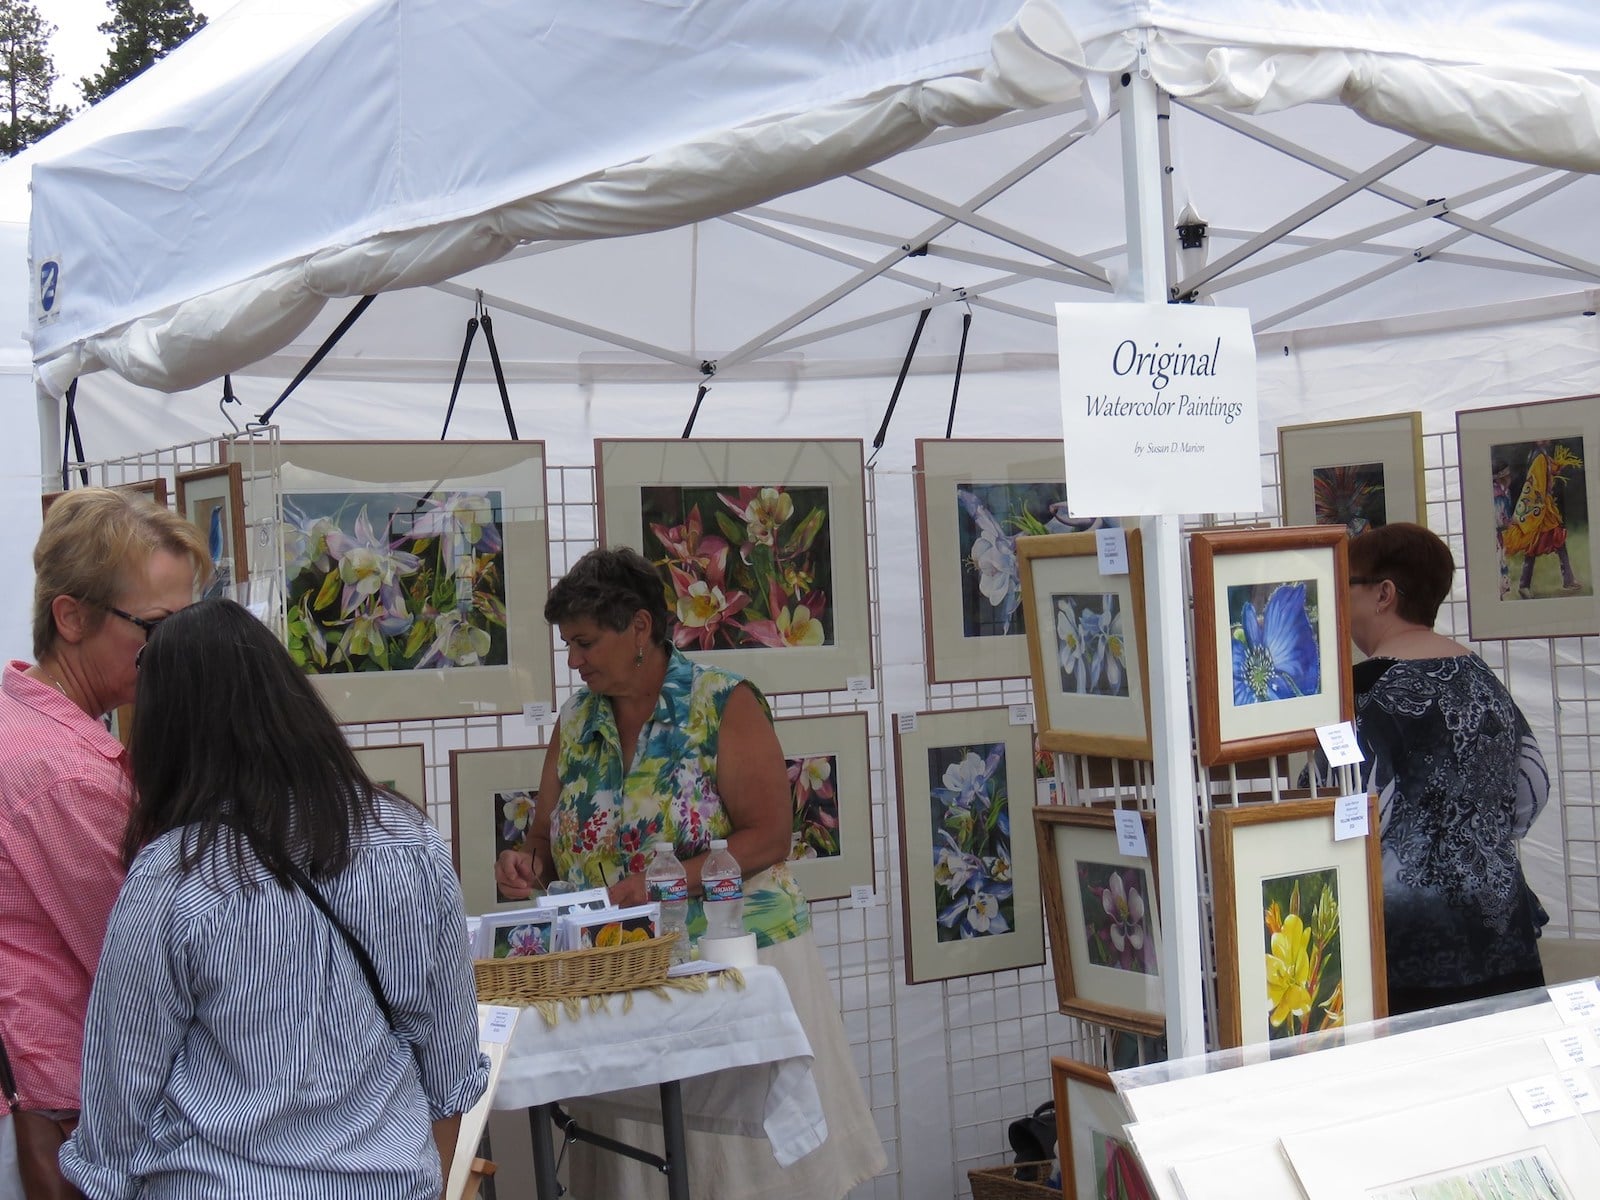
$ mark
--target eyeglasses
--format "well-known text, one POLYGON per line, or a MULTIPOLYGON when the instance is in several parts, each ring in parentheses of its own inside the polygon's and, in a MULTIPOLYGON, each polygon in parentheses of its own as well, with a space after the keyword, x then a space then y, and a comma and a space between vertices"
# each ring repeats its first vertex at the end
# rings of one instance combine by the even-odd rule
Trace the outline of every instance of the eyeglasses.
POLYGON ((1396 594, 1402 597, 1406 595, 1405 590, 1392 580, 1382 577, 1352 576, 1349 581, 1351 586, 1361 585, 1376 586, 1388 581, 1394 586, 1396 594))
POLYGON ((106 611, 131 623, 143 631, 147 642, 150 637, 167 617, 165 616, 153 619, 143 618, 134 615, 114 606, 107 606, 106 611))

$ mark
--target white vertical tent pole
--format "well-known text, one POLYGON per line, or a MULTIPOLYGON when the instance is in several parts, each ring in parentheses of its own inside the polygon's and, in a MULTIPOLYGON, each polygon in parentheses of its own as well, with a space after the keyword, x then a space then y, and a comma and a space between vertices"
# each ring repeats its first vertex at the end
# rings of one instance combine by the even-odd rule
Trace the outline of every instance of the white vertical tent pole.
MULTIPOLYGON (((1185 621, 1180 516, 1164 515, 1143 519, 1154 770, 1162 925, 1162 963, 1169 1057, 1177 1058, 1205 1052, 1200 897, 1185 639, 1185 621)), ((1161 154, 1157 86, 1147 73, 1134 71, 1121 91, 1121 131, 1129 271, 1126 297, 1133 302, 1168 303, 1168 242, 1163 195, 1167 183, 1161 154)))

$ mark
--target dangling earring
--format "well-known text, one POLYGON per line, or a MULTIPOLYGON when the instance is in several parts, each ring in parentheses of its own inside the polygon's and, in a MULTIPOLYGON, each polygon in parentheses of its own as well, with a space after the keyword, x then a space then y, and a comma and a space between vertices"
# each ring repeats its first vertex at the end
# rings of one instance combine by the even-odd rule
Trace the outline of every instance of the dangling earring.
POLYGON ((636 648, 636 653, 634 659, 634 665, 636 669, 642 666, 644 659, 644 651, 642 646, 636 648))

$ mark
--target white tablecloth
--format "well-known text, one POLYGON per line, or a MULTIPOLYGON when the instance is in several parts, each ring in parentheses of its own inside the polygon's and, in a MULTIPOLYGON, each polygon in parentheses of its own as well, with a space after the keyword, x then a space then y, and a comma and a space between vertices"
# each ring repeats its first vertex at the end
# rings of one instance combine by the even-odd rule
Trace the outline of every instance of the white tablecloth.
POLYGON ((813 1053, 779 972, 770 966, 744 968, 744 989, 713 977, 707 993, 669 991, 667 1000, 648 992, 634 992, 632 1009, 624 1014, 622 996, 609 996, 607 1012, 585 1012, 575 1020, 564 1014, 553 1029, 534 1010, 523 1011, 513 1034, 493 1104, 496 1109, 518 1109, 550 1102, 583 1099, 581 1107, 602 1106, 620 1116, 660 1121, 659 1083, 681 1080, 685 1119, 690 1128, 768 1137, 778 1163, 787 1165, 816 1149, 826 1139, 826 1125, 811 1068, 813 1053))

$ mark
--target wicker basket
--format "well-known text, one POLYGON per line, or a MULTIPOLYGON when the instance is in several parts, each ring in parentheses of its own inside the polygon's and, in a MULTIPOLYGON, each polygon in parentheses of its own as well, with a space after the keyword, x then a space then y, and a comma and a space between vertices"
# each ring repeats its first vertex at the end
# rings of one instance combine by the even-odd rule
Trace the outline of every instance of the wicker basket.
POLYGON ((1055 1168, 1054 1160, 968 1170, 968 1176, 973 1200, 1059 1200, 1063 1193, 1058 1189, 1047 1186, 1046 1182, 1055 1168))
POLYGON ((540 1001, 568 999, 658 985, 667 978, 673 942, 681 935, 675 932, 663 938, 654 938, 622 945, 560 952, 546 955, 474 960, 477 997, 481 1003, 524 1005, 540 1001))

